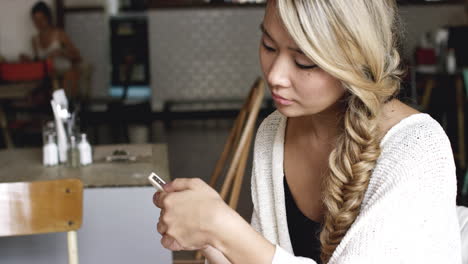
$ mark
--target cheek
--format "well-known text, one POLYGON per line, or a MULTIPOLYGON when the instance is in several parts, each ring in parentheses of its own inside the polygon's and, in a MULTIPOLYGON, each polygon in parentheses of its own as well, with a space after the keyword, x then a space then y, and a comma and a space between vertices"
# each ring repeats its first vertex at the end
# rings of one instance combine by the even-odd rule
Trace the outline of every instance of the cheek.
POLYGON ((345 91, 340 82, 332 77, 325 74, 316 74, 310 73, 305 75, 300 83, 302 84, 297 91, 299 98, 303 98, 302 104, 306 107, 322 109, 326 108, 330 106, 339 100, 343 95, 345 91))

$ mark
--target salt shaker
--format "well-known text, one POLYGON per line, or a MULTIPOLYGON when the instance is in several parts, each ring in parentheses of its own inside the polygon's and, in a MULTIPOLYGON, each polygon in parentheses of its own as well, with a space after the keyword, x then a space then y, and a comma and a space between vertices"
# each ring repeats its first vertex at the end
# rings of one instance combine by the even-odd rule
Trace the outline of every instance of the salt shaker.
POLYGON ((85 166, 91 164, 92 164, 92 150, 90 145, 87 139, 86 134, 82 133, 81 136, 80 142, 78 146, 78 147, 80 154, 80 161, 81 165, 85 166))
POLYGON ((54 166, 58 165, 58 148, 56 142, 55 144, 54 134, 48 134, 47 137, 46 142, 43 147, 43 165, 46 166, 54 166))

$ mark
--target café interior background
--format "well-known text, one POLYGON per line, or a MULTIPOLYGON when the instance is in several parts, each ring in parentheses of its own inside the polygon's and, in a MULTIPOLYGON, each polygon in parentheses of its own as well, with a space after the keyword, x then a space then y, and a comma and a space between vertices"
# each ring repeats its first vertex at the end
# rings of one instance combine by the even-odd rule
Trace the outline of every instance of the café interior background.
MULTIPOLYGON (((207 179, 221 151, 234 115, 214 119, 209 116, 198 118, 181 118, 185 120, 172 120, 171 125, 167 126, 167 117, 159 118, 164 111, 198 111, 237 110, 241 104, 232 101, 240 101, 246 96, 253 81, 261 74, 258 61, 259 26, 265 8, 258 4, 247 7, 238 7, 218 5, 214 7, 185 5, 165 7, 149 4, 150 8, 142 10, 139 5, 142 1, 94 0, 45 0, 54 9, 55 18, 58 4, 62 9, 61 13, 65 31, 79 50, 84 64, 88 65, 89 83, 81 82, 80 89, 88 91, 89 99, 89 111, 96 113, 106 112, 107 103, 102 103, 103 98, 118 98, 122 92, 122 86, 112 81, 113 55, 112 49, 119 51, 119 40, 112 31, 112 23, 143 21, 146 33, 135 38, 134 42, 145 47, 146 63, 148 74, 146 83, 130 86, 126 102, 132 104, 148 101, 151 108, 148 121, 151 125, 149 131, 147 124, 129 124, 129 139, 135 142, 169 142, 171 174, 173 178, 182 177, 199 177, 207 179), (192 155, 202 152, 210 155, 192 155), (132 3, 137 7, 132 10, 132 3), (147 41, 146 46, 140 41, 147 41)), ((403 47, 403 57, 411 65, 414 60, 414 51, 425 34, 447 25, 461 25, 467 22, 463 3, 421 4, 412 3, 400 6, 400 14, 405 27, 403 47)), ((21 53, 31 54, 31 37, 36 34, 30 16, 30 9, 36 1, 32 0, 0 0, 0 55, 6 61, 16 61, 21 53)), ((86 129, 92 143, 104 144, 115 143, 111 135, 104 116, 86 129)), ((39 131, 15 131, 14 142, 21 147, 36 147, 42 144, 39 131)), ((417 103, 417 96, 411 94, 411 81, 403 88, 406 101, 413 104, 417 103)), ((10 112, 8 120, 30 118, 10 112)), ((248 204, 248 190, 242 198, 247 197, 243 204, 248 204)))

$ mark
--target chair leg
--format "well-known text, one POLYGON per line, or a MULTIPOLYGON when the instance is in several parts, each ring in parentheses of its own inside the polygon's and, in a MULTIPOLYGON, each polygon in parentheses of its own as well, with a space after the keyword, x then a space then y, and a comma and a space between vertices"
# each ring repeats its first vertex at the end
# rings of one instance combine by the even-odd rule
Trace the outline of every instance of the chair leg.
POLYGON ((69 264, 78 264, 78 253, 77 236, 77 232, 75 231, 70 231, 67 233, 68 249, 69 264))
POLYGON ((230 207, 236 210, 238 205, 239 197, 241 189, 246 166, 250 151, 251 144, 253 139, 254 130, 252 129, 253 130, 249 131, 249 135, 247 143, 244 149, 242 150, 241 159, 239 163, 235 177, 234 184, 231 191, 231 194, 229 202, 230 207))
POLYGON ((6 148, 14 148, 13 140, 12 140, 8 126, 5 112, 4 111, 2 106, 0 104, 0 127, 2 130, 2 132, 6 148))
POLYGON ((218 179, 223 169, 231 151, 235 146, 237 144, 238 138, 241 133, 241 129, 243 125, 244 121, 244 115, 242 110, 240 114, 236 119, 225 144, 220 158, 217 162, 214 170, 210 178, 209 186, 215 188, 218 179))
POLYGON ((463 91, 463 82, 462 77, 458 77, 456 81, 456 101, 457 105, 458 133, 458 148, 459 166, 463 171, 466 167, 466 160, 465 137, 465 117, 464 113, 465 95, 463 91))
POLYGON ((197 251, 195 255, 195 260, 202 260, 203 256, 201 252, 202 251, 197 251))
POLYGON ((432 93, 432 91, 435 85, 435 81, 431 78, 426 83, 423 95, 422 94, 421 106, 423 111, 427 111, 429 108, 430 101, 432 93))
POLYGON ((462 190, 462 196, 464 197, 468 195, 468 169, 465 174, 463 187, 462 190))

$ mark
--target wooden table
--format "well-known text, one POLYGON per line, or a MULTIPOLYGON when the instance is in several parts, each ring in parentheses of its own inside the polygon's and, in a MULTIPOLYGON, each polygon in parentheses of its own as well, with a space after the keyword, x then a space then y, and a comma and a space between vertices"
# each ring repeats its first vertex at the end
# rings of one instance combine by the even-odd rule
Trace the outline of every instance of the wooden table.
POLYGON ((63 165, 54 167, 44 167, 42 164, 42 150, 37 148, 19 149, 9 149, 0 151, 0 182, 34 181, 59 179, 66 178, 78 178, 82 180, 85 187, 125 187, 150 186, 147 177, 151 172, 155 172, 167 181, 170 180, 168 161, 168 152, 166 144, 139 144, 137 145, 100 145, 94 147, 94 164, 85 167, 75 168, 69 168, 63 165), (132 162, 109 162, 105 161, 105 157, 109 155, 116 149, 122 149, 137 157, 136 161, 132 162))
MULTIPOLYGON (((0 151, 0 182, 27 181, 34 181, 73 177, 79 178, 84 182, 85 188, 83 196, 83 225, 78 231, 78 247, 80 263, 104 263, 123 264, 135 262, 140 263, 172 263, 172 253, 161 245, 160 241, 161 237, 156 229, 157 220, 160 215, 160 210, 151 202, 155 189, 147 183, 147 175, 152 171, 169 180, 168 161, 168 152, 166 144, 144 144, 142 145, 99 145, 94 147, 94 164, 76 169, 61 167, 46 168, 42 166, 42 154, 40 149, 14 149, 0 151), (103 160, 105 156, 118 148, 127 150, 131 154, 138 156, 137 161, 133 163, 108 163, 103 160)), ((0 263, 5 264, 28 263, 46 264, 53 263, 67 263, 66 236, 62 233, 42 235, 0 238, 0 263), (37 252, 52 252, 38 258, 37 252)))

